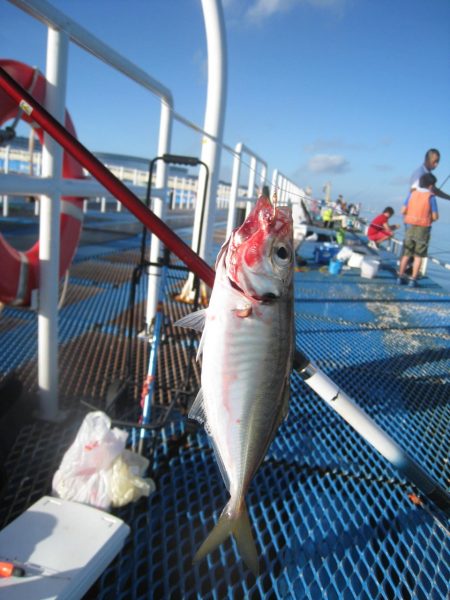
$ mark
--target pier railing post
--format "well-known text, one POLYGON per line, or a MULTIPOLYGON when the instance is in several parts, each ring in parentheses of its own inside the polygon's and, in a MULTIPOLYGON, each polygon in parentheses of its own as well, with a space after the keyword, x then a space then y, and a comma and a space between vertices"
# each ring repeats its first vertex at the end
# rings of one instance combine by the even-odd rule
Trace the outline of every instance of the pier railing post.
POLYGON ((227 240, 236 225, 236 204, 238 195, 240 171, 242 152, 242 143, 238 143, 235 148, 235 152, 233 162, 233 167, 229 201, 226 234, 226 238, 227 240))
MULTIPOLYGON (((147 303, 146 312, 146 330, 149 331, 152 322, 156 314, 157 310, 159 294, 160 268, 153 266, 149 266, 148 287, 147 303)), ((163 100, 161 100, 161 108, 159 138, 157 156, 162 156, 170 151, 170 143, 172 128, 172 114, 169 105, 163 100)), ((165 211, 167 180, 167 164, 163 161, 158 161, 156 168, 156 175, 155 188, 164 190, 164 197, 158 196, 154 198, 153 212, 160 219, 164 221, 165 211)), ((151 263, 157 263, 161 253, 161 242, 157 236, 152 236, 149 257, 151 263)))
MULTIPOLYGON (((40 417, 50 420, 57 418, 58 406, 58 309, 60 241, 59 231, 60 211, 60 187, 62 175, 63 149, 49 134, 45 133, 42 164, 42 175, 52 179, 54 184, 51 195, 43 195, 40 199, 39 275, 38 338, 38 378, 40 409, 40 417)), ((68 34, 48 27, 46 75, 48 82, 46 96, 46 104, 49 111, 59 122, 64 123, 67 74, 68 46, 68 34)))
POLYGON ((193 242, 195 249, 200 248, 200 256, 209 262, 212 245, 212 231, 215 217, 216 199, 225 116, 227 85, 227 60, 225 26, 222 6, 220 0, 202 0, 202 6, 206 32, 208 56, 208 75, 207 98, 203 130, 212 137, 203 137, 202 144, 201 160, 207 165, 209 172, 208 181, 203 170, 199 173, 199 181, 197 203, 195 215, 193 242), (201 217, 204 213, 206 227, 202 228, 201 217), (200 229, 202 229, 202 239, 196 239, 194 234, 199 234, 200 229), (202 203, 204 197, 206 206, 203 210, 202 203), (204 192, 208 183, 206 194, 204 192))

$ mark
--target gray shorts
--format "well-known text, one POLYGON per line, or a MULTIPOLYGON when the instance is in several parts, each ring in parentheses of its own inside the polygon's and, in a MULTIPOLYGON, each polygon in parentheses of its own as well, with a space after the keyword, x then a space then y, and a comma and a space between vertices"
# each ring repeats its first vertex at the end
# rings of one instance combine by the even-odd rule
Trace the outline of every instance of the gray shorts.
POLYGON ((428 252, 428 247, 431 231, 431 226, 426 227, 415 225, 410 225, 407 230, 404 242, 403 255, 410 256, 410 257, 415 256, 423 258, 427 256, 428 252))

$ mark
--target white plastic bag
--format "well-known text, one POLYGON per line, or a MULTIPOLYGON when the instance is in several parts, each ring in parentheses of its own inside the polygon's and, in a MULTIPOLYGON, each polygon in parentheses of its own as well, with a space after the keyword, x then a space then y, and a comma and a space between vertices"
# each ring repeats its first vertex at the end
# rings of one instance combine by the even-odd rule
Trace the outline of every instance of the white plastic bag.
POLYGON ((143 479, 142 476, 149 464, 148 460, 140 455, 127 450, 124 450, 120 456, 116 458, 111 468, 111 477, 109 483, 109 495, 111 500, 112 506, 117 507, 126 505, 130 502, 138 500, 142 496, 147 496, 154 491, 156 487, 152 479, 143 479))
POLYGON ((117 428, 111 429, 111 422, 107 415, 100 411, 96 411, 87 414, 78 432, 74 442, 66 452, 59 467, 53 478, 52 486, 54 494, 64 499, 76 501, 104 509, 109 509, 111 502, 109 490, 111 477, 111 465, 124 450, 128 433, 117 428))

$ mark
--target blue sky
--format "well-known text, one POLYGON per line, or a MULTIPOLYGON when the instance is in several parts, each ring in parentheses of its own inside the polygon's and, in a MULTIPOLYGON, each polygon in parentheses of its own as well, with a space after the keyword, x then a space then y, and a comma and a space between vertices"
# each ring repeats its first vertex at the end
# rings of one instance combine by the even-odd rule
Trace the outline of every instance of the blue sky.
MULTIPOLYGON (((319 198, 325 183, 331 181, 333 198, 341 193, 350 201, 360 201, 377 211, 389 203, 398 209, 406 193, 411 172, 421 163, 426 148, 435 146, 442 152, 441 163, 435 173, 441 183, 450 173, 450 0, 224 0, 228 55, 228 84, 224 142, 231 146, 243 142, 268 161, 270 173, 275 166, 302 186, 310 186, 319 198)), ((200 0, 54 0, 53 4, 173 91, 176 111, 202 127, 206 96, 206 41, 200 0)), ((159 100, 72 44, 69 51, 68 105, 80 139, 89 149, 150 157, 156 156, 159 100)), ((46 28, 6 0, 0 0, 0 55, 37 65, 45 72, 46 28)), ((172 152, 199 156, 202 148, 199 135, 175 124, 172 152)), ((230 177, 232 158, 224 151, 222 177, 230 177)), ((450 203, 441 202, 441 216, 449 223, 450 203)), ((450 180, 443 188, 450 193, 450 180)))

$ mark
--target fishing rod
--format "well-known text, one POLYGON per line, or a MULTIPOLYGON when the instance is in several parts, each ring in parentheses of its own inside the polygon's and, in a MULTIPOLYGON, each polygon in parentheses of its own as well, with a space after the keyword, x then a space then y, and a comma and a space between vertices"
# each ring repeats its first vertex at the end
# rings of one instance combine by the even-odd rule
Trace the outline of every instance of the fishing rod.
MULTIPOLYGON (((212 288, 214 284, 215 271, 202 259, 147 207, 86 148, 77 140, 39 103, 22 88, 4 69, 0 67, 0 87, 29 115, 70 154, 96 178, 100 183, 157 236, 175 254, 188 266, 190 270, 212 288)), ((429 476, 419 464, 415 461, 324 373, 303 354, 296 349, 294 360, 294 370, 305 382, 315 392, 368 442, 420 490, 427 497, 450 516, 450 494, 429 476)))
POLYGON ((296 350, 294 360, 294 370, 304 381, 315 392, 371 445, 432 501, 450 517, 450 494, 425 472, 423 468, 417 463, 368 415, 323 372, 298 350, 296 350))
POLYGON ((440 186, 439 189, 443 189, 442 188, 450 177, 450 174, 449 174, 440 186))

